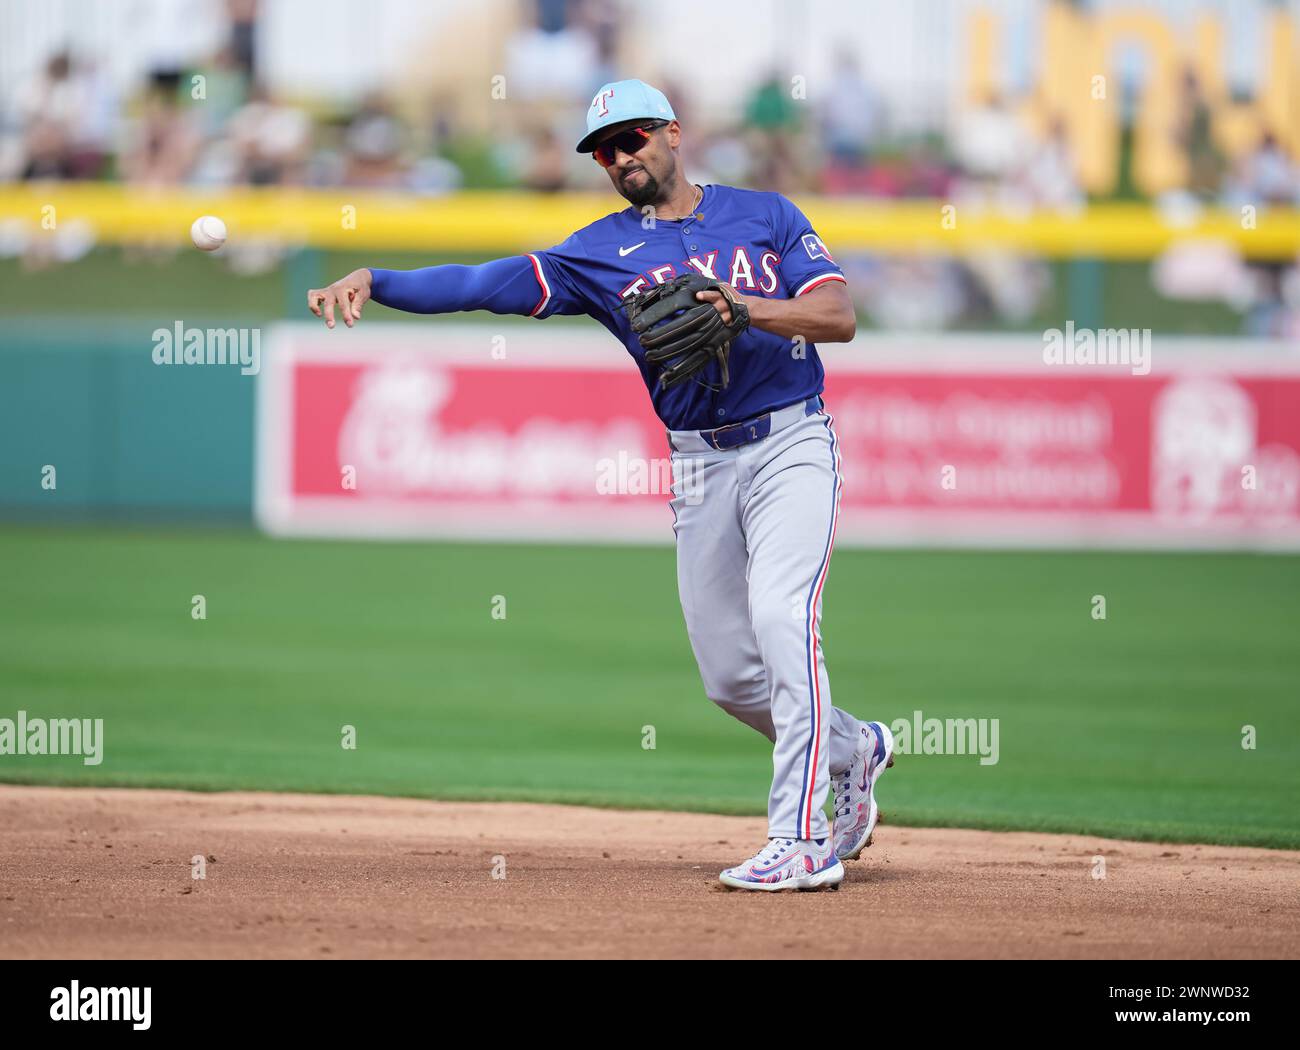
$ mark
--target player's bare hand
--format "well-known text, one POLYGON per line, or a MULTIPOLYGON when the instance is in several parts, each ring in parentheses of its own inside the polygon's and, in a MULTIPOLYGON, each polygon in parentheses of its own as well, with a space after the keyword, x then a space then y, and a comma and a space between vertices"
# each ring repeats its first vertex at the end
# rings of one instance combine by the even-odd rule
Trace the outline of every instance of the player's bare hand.
POLYGON ((371 298, 372 273, 369 269, 363 268, 356 271, 322 289, 311 289, 308 293, 308 307, 318 317, 324 317, 327 328, 335 327, 334 309, 337 305, 344 323, 350 329, 361 317, 362 306, 371 298))
MULTIPOLYGON (((733 314, 730 303, 722 293, 710 290, 698 292, 695 296, 698 300, 711 303, 721 315, 724 323, 728 325, 732 324, 733 314)), ((735 292, 731 285, 725 285, 732 293, 738 302, 747 305, 748 297, 735 292)))

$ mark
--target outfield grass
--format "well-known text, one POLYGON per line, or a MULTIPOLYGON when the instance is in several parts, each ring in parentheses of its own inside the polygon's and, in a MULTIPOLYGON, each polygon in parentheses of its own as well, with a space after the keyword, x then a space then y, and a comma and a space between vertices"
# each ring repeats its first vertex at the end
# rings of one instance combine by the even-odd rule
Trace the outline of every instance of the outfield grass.
MULTIPOLYGON (((106 759, 93 768, 72 757, 0 756, 0 780, 14 782, 375 793, 454 799, 523 799, 758 814, 764 812, 771 757, 766 743, 703 699, 677 604, 672 549, 285 542, 240 532, 105 532, 6 528, 0 536, 0 716, 104 718, 106 759), (191 596, 206 596, 207 620, 191 619, 191 596), (339 746, 344 724, 357 727, 357 749, 339 746), (491 617, 495 595, 506 598, 506 619, 491 617), (646 725, 655 726, 657 748, 641 747, 646 725)), ((835 701, 858 715, 889 720, 913 715, 1000 719, 1000 761, 984 768, 971 756, 905 756, 882 783, 882 803, 891 823, 1066 831, 1150 839, 1300 847, 1300 643, 1300 558, 1217 555, 840 551, 827 586, 825 637, 835 701), (1107 597, 1107 619, 1089 615, 1095 594, 1107 597), (1255 726, 1258 747, 1242 749, 1242 725, 1255 726)))

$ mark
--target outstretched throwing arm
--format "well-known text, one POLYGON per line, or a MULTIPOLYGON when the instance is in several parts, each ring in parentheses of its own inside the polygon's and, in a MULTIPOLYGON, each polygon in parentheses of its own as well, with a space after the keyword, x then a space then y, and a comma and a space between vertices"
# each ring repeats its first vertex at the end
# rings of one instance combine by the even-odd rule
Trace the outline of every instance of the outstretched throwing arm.
POLYGON ((338 307, 344 324, 350 328, 361 318, 362 306, 371 299, 383 305, 409 312, 429 314, 482 309, 499 314, 534 314, 545 300, 534 258, 526 255, 504 258, 473 266, 449 264, 408 271, 362 268, 323 288, 308 291, 308 307, 316 316, 323 317, 328 328, 335 327, 334 309, 338 307))

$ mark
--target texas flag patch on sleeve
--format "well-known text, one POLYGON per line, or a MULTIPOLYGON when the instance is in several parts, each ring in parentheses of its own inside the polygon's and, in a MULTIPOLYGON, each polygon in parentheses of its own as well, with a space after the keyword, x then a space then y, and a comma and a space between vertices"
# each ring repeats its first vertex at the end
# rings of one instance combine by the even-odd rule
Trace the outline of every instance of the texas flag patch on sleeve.
POLYGON ((802 241, 803 245, 808 255, 811 260, 822 259, 833 262, 833 258, 825 245, 817 235, 813 233, 803 234, 802 241))

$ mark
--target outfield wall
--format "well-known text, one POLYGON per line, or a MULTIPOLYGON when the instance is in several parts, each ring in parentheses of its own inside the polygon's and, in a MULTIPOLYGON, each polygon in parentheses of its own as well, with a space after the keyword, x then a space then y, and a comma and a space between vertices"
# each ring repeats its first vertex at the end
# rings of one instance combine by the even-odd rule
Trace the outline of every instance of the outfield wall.
MULTIPOLYGON (((1204 340, 1155 340, 1148 363, 1047 364, 1042 338, 986 337, 867 337, 827 351, 827 401, 842 448, 844 484, 838 539, 841 544, 1086 547, 1300 549, 1300 353, 1293 347, 1204 340)), ((353 330, 344 341, 315 325, 277 327, 258 387, 256 514, 272 534, 612 542, 672 542, 666 438, 622 349, 600 331, 528 329, 506 337, 476 326, 353 330)))
MULTIPOLYGON (((158 365, 149 322, 103 327, 52 323, 8 326, 0 339, 0 519, 13 521, 256 522, 273 534, 671 543, 670 480, 665 439, 624 351, 595 326, 450 324, 363 326, 351 332, 290 323, 261 332, 259 375, 245 375, 239 365, 158 365)), ((1148 376, 1124 366, 1046 365, 1041 339, 1014 336, 861 337, 852 346, 827 348, 828 402, 842 446, 845 483, 839 543, 884 544, 1300 549, 1300 350, 1231 340, 1155 339, 1148 376)))
MULTIPOLYGON (((0 335, 0 519, 15 521, 249 521, 252 507, 254 377, 241 375, 239 367, 159 367, 152 361, 154 320, 99 325, 51 319, 41 322, 7 323, 0 335)), ((195 326, 228 322, 197 320, 195 326)))

